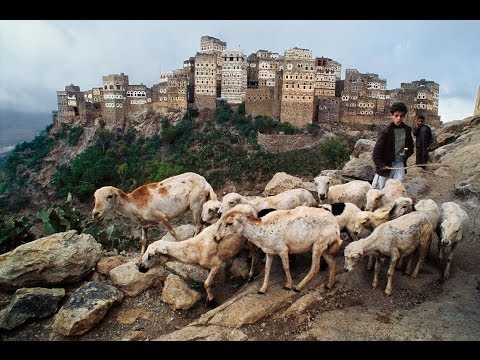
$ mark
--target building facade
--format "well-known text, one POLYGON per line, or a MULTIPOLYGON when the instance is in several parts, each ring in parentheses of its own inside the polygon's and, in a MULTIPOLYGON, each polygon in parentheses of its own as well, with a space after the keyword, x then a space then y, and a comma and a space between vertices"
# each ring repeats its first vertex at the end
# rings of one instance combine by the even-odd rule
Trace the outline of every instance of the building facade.
POLYGON ((239 104, 245 101, 245 98, 247 86, 247 60, 242 51, 240 50, 236 50, 228 51, 226 50, 222 52, 223 56, 223 65, 221 69, 222 78, 221 87, 221 98, 230 104, 239 104))
POLYGON ((354 69, 346 69, 345 79, 343 83, 343 89, 341 92, 341 98, 339 116, 341 122, 350 125, 370 125, 383 124, 390 105, 389 100, 390 96, 386 88, 386 79, 381 79, 377 74, 371 73, 361 73, 354 69))
POLYGON ((287 122, 298 128, 302 128, 312 123, 315 115, 314 102, 314 90, 316 79, 315 59, 312 56, 311 50, 305 49, 301 49, 296 47, 285 51, 283 67, 283 77, 280 118, 281 122, 287 122))
POLYGON ((438 115, 439 93, 439 86, 436 82, 423 79, 409 83, 401 83, 401 89, 393 89, 391 92, 391 102, 397 101, 401 101, 405 103, 409 110, 406 117, 405 122, 410 125, 415 124, 416 118, 421 115, 425 116, 427 124, 434 127, 437 127, 441 125, 440 115, 438 115))

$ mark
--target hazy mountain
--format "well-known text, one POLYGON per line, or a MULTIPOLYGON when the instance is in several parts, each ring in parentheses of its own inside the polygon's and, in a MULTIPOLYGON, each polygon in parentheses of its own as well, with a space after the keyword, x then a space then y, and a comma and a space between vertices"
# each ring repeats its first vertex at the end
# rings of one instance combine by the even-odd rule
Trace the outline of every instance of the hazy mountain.
POLYGON ((42 130, 52 123, 52 118, 51 113, 27 113, 10 110, 0 109, 0 154, 10 150, 18 143, 26 141, 30 141, 42 130))

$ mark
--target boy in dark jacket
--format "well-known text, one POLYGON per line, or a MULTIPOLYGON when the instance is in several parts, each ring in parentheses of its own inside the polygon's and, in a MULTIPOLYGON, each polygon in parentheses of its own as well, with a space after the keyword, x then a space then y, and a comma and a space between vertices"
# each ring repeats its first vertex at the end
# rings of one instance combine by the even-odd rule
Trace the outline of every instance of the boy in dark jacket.
POLYGON ((390 112, 391 123, 382 128, 379 134, 379 137, 374 147, 372 157, 376 168, 376 172, 371 186, 376 189, 382 189, 385 185, 386 180, 389 178, 403 180, 406 172, 405 170, 407 159, 414 153, 414 147, 411 127, 403 123, 408 110, 406 106, 403 102, 394 102, 391 107, 390 112))

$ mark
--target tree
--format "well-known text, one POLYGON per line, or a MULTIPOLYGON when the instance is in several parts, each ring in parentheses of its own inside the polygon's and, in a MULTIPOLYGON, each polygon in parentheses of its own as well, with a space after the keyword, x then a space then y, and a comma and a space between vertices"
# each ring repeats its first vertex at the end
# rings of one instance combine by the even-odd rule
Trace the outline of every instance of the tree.
POLYGON ((97 128, 96 134, 98 139, 98 143, 102 146, 103 153, 105 153, 107 148, 107 147, 112 139, 112 135, 111 131, 105 128, 99 128, 98 130, 97 128))

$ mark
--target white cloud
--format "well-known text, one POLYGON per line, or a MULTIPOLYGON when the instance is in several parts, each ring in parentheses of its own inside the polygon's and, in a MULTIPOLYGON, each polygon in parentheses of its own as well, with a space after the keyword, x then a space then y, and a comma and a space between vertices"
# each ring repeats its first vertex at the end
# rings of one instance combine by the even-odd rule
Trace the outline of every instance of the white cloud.
POLYGON ((408 51, 411 47, 411 42, 408 38, 408 40, 404 40, 394 46, 393 51, 395 57, 400 57, 405 56, 408 51))
POLYGON ((455 97, 449 97, 440 100, 439 105, 439 114, 441 114, 441 121, 444 123, 451 121, 457 120, 461 120, 465 118, 473 115, 475 104, 475 100, 455 97))

